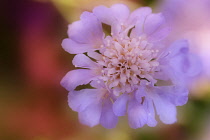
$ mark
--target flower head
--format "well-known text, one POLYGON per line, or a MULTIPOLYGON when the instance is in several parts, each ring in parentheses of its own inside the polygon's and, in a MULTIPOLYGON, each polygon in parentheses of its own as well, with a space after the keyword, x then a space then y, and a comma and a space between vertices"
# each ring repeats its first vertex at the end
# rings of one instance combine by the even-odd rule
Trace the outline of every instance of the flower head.
POLYGON ((136 128, 143 127, 146 123, 149 126, 155 126, 157 123, 155 117, 155 109, 161 121, 167 124, 175 123, 176 119, 176 106, 182 105, 187 102, 188 92, 186 84, 190 76, 196 75, 198 71, 194 65, 195 58, 189 53, 187 40, 180 40, 175 42, 169 46, 165 45, 162 41, 168 34, 170 30, 165 21, 165 19, 161 13, 152 14, 151 9, 147 7, 139 8, 131 13, 126 5, 121 4, 117 4, 109 8, 103 6, 99 6, 93 9, 93 13, 85 12, 81 15, 80 20, 70 24, 68 32, 69 38, 65 39, 62 44, 63 48, 68 52, 76 55, 73 60, 75 67, 84 68, 70 71, 62 80, 61 83, 69 92, 69 105, 73 110, 78 112, 80 122, 89 126, 94 126, 100 124, 107 128, 112 128, 116 126, 119 116, 128 115, 129 127, 136 128), (105 35, 102 26, 104 23, 111 27, 111 31, 109 35, 105 35), (76 90, 76 86, 90 84, 91 89, 76 90))

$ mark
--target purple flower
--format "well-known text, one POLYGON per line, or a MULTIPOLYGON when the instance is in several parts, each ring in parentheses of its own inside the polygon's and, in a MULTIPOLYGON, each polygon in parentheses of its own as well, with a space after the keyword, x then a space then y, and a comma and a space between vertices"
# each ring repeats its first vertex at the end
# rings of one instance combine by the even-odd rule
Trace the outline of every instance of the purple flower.
POLYGON ((189 77, 195 76, 198 72, 195 61, 197 60, 189 53, 187 40, 180 40, 175 42, 169 46, 165 45, 162 40, 166 38, 171 29, 166 24, 165 19, 161 13, 153 14, 150 8, 146 7, 140 8, 131 13, 126 5, 121 4, 117 4, 109 8, 103 6, 99 6, 93 9, 93 13, 85 12, 81 15, 80 20, 73 23, 69 26, 68 34, 69 38, 65 39, 62 44, 63 48, 68 52, 76 55, 73 60, 75 67, 84 68, 69 71, 60 83, 69 91, 69 105, 73 110, 78 112, 80 122, 91 127, 100 124, 107 128, 115 128, 119 116, 127 115, 130 127, 137 128, 147 125, 152 127, 156 126, 157 122, 155 118, 155 109, 161 121, 167 124, 176 123, 176 106, 180 106, 186 103, 188 98, 188 91, 186 87, 189 77), (108 36, 103 32, 102 23, 111 26, 111 32, 108 36), (75 90, 77 86, 89 84, 93 89, 75 90))

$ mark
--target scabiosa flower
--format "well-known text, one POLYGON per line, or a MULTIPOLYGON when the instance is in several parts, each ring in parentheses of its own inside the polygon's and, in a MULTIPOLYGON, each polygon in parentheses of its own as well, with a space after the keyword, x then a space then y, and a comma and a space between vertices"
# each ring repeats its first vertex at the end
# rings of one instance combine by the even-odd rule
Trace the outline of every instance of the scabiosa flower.
POLYGON ((186 103, 188 98, 188 91, 185 85, 190 77, 196 75, 198 72, 196 65, 197 60, 193 55, 189 53, 187 40, 180 40, 173 43, 169 46, 165 45, 162 41, 168 34, 170 30, 165 21, 165 19, 161 13, 153 14, 150 8, 146 7, 140 8, 131 13, 126 5, 121 4, 117 4, 108 8, 104 6, 99 6, 93 9, 93 12, 85 12, 81 15, 80 20, 73 23, 69 26, 68 34, 69 38, 63 40, 62 47, 71 54, 76 54, 72 62, 78 69, 68 72, 61 82, 62 86, 66 88, 69 92, 68 103, 73 110, 78 112, 80 122, 91 127, 100 124, 107 128, 115 128, 119 116, 127 115, 130 127, 137 128, 144 126, 146 124, 151 127, 156 126, 157 122, 155 118, 155 110, 161 121, 167 124, 175 123, 176 119, 176 106, 180 106, 186 103), (102 23, 111 26, 111 32, 108 36, 103 32, 102 23), (76 87, 80 85, 86 85, 88 84, 92 87, 88 89, 77 90, 76 87))

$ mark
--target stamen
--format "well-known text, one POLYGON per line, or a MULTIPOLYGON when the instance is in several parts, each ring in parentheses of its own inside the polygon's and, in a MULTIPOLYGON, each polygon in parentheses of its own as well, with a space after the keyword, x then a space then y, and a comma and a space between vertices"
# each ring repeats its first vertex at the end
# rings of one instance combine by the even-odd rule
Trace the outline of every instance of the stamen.
POLYGON ((150 48, 154 44, 148 44, 147 40, 142 40, 142 37, 129 39, 119 38, 112 38, 109 36, 110 37, 106 39, 107 43, 105 47, 106 49, 102 54, 104 63, 98 63, 99 65, 103 64, 102 69, 103 67, 101 78, 109 89, 115 91, 115 89, 119 90, 119 92, 125 93, 123 92, 129 93, 131 92, 143 82, 147 85, 149 85, 155 81, 156 81, 153 77, 154 72, 155 74, 155 70, 159 65, 156 55, 156 53, 160 51, 156 49, 154 50, 150 48))

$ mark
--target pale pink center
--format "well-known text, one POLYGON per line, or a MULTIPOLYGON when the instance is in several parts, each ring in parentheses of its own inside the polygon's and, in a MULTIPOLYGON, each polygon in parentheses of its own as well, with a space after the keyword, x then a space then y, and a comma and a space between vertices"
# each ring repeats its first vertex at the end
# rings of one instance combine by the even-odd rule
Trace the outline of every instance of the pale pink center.
POLYGON ((120 39, 107 36, 104 41, 104 46, 102 46, 102 50, 100 51, 103 57, 103 59, 97 62, 102 66, 102 74, 100 78, 104 81, 108 89, 112 89, 117 96, 121 93, 129 93, 136 89, 140 85, 145 85, 154 84, 158 81, 153 78, 154 73, 158 70, 159 63, 157 59, 157 55, 159 54, 159 50, 152 49, 154 45, 150 43, 144 38, 128 38, 120 39))

